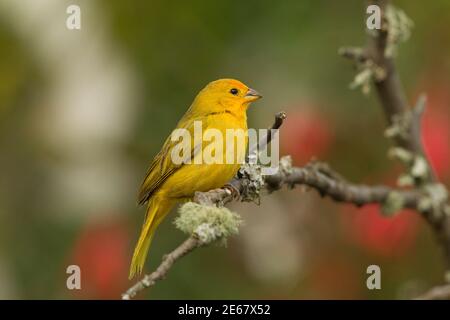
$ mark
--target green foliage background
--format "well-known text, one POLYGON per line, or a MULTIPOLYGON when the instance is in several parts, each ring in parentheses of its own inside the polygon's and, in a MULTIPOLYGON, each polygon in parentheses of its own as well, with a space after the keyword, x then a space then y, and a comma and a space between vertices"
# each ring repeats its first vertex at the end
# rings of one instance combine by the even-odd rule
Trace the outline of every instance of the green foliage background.
MULTIPOLYGON (((264 98, 248 111, 250 127, 267 127, 276 111, 286 110, 289 116, 298 112, 296 106, 307 101, 318 115, 332 123, 334 140, 323 157, 352 181, 383 182, 387 173, 399 168, 385 157, 389 143, 383 137, 384 119, 376 99, 348 89, 354 73, 349 63, 337 55, 338 48, 344 45, 363 45, 365 41, 363 1, 203 1, 98 1, 77 1, 87 18, 80 32, 87 33, 100 28, 110 50, 119 52, 127 69, 134 77, 133 126, 127 139, 116 141, 116 154, 129 164, 129 178, 137 188, 127 190, 120 207, 90 208, 88 215, 79 211, 79 206, 59 205, 67 200, 55 196, 48 170, 72 160, 52 151, 33 130, 34 126, 44 126, 53 119, 35 116, 46 102, 46 90, 53 85, 52 76, 13 27, 21 22, 0 15, 0 285, 0 298, 114 298, 116 290, 110 295, 87 289, 75 294, 65 289, 65 267, 72 263, 74 246, 92 220, 100 224, 118 220, 126 234, 129 255, 139 230, 143 211, 135 206, 134 196, 147 165, 197 92, 208 82, 217 78, 230 77, 240 79, 264 94, 264 98), (95 219, 97 211, 119 212, 95 219)), ((419 290, 440 282, 442 269, 440 254, 426 225, 421 221, 413 249, 400 257, 378 257, 347 241, 339 222, 339 206, 310 192, 307 196, 312 218, 308 247, 302 255, 303 259, 295 279, 279 281, 257 277, 246 263, 248 253, 242 246, 240 238, 247 228, 241 228, 241 235, 230 242, 227 249, 214 246, 198 250, 178 263, 165 280, 146 293, 148 298, 168 299, 265 298, 403 298, 401 290, 419 290), (365 268, 371 264, 380 264, 383 274, 383 291, 371 292, 365 288, 365 268)), ((398 65, 410 102, 421 92, 450 81, 450 2, 442 0, 422 1, 394 1, 416 22, 411 39, 399 49, 398 65)), ((260 210, 273 210, 273 204, 284 202, 273 214, 293 218, 304 194, 297 191, 283 191, 263 198, 261 208, 251 204, 233 206, 242 216, 258 215, 260 210)), ((151 251, 147 270, 154 268, 163 254, 178 245, 185 237, 172 226, 173 214, 159 229, 151 251)), ((35 26, 35 38, 40 38, 40 26, 35 26)), ((120 289, 130 284, 117 279, 120 289)), ((447 108, 441 117, 450 118, 447 108)))

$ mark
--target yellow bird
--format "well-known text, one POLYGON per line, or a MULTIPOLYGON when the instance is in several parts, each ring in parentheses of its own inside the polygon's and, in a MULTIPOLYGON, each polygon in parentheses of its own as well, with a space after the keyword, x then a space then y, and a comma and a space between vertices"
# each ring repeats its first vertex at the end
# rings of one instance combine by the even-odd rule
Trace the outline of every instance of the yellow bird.
POLYGON ((222 156, 223 162, 202 161, 202 152, 208 144, 205 138, 199 140, 192 138, 187 158, 181 164, 173 160, 174 148, 177 142, 169 137, 165 142, 161 150, 153 160, 139 191, 138 200, 139 204, 147 204, 147 210, 140 236, 135 248, 131 264, 129 278, 141 273, 143 268, 153 235, 157 227, 174 205, 181 201, 191 199, 196 191, 206 191, 224 186, 236 174, 241 164, 247 148, 247 119, 246 112, 250 103, 262 97, 259 93, 237 80, 231 79, 220 79, 210 83, 200 91, 187 111, 178 123, 176 129, 184 129, 193 137, 195 136, 196 126, 201 125, 202 132, 212 131, 221 133, 223 137, 223 148, 217 148, 217 154, 211 151, 212 156, 222 156), (231 145, 226 137, 229 128, 246 132, 243 142, 236 134, 231 145), (231 162, 227 158, 230 154, 234 155, 231 162))

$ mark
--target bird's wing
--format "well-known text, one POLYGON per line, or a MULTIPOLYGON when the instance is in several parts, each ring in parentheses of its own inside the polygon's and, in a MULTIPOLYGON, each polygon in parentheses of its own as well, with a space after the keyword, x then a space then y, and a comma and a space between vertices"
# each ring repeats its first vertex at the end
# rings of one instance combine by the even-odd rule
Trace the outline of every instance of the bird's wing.
POLYGON ((171 135, 167 138, 160 152, 154 158, 148 170, 145 178, 140 188, 138 196, 138 203, 143 205, 160 186, 161 186, 164 181, 181 167, 182 167, 187 160, 192 160, 199 151, 202 146, 202 141, 194 141, 194 121, 201 121, 203 131, 207 125, 206 123, 207 118, 198 118, 196 119, 192 119, 185 121, 181 120, 176 128, 184 128, 190 133, 191 139, 191 151, 182 162, 181 164, 176 164, 172 162, 171 156, 171 152, 173 148, 179 141, 171 141, 171 135))

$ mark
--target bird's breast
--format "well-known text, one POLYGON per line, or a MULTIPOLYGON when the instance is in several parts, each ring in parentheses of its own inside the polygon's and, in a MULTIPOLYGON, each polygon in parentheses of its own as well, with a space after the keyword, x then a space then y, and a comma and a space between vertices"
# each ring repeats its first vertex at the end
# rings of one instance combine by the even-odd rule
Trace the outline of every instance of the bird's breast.
POLYGON ((248 141, 248 136, 246 120, 244 117, 240 119, 233 116, 223 115, 220 117, 216 117, 208 119, 208 124, 203 128, 201 147, 189 164, 185 164, 170 177, 163 186, 164 191, 171 197, 179 198, 192 197, 196 191, 206 191, 221 187, 233 178, 245 160, 248 141))

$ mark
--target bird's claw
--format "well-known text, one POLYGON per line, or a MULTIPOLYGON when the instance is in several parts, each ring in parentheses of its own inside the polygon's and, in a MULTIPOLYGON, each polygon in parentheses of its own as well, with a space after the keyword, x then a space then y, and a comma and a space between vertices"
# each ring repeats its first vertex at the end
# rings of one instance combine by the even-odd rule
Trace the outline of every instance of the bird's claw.
POLYGON ((231 183, 230 183, 224 186, 225 191, 226 190, 229 191, 229 192, 232 197, 232 199, 239 199, 240 197, 240 191, 231 183))

